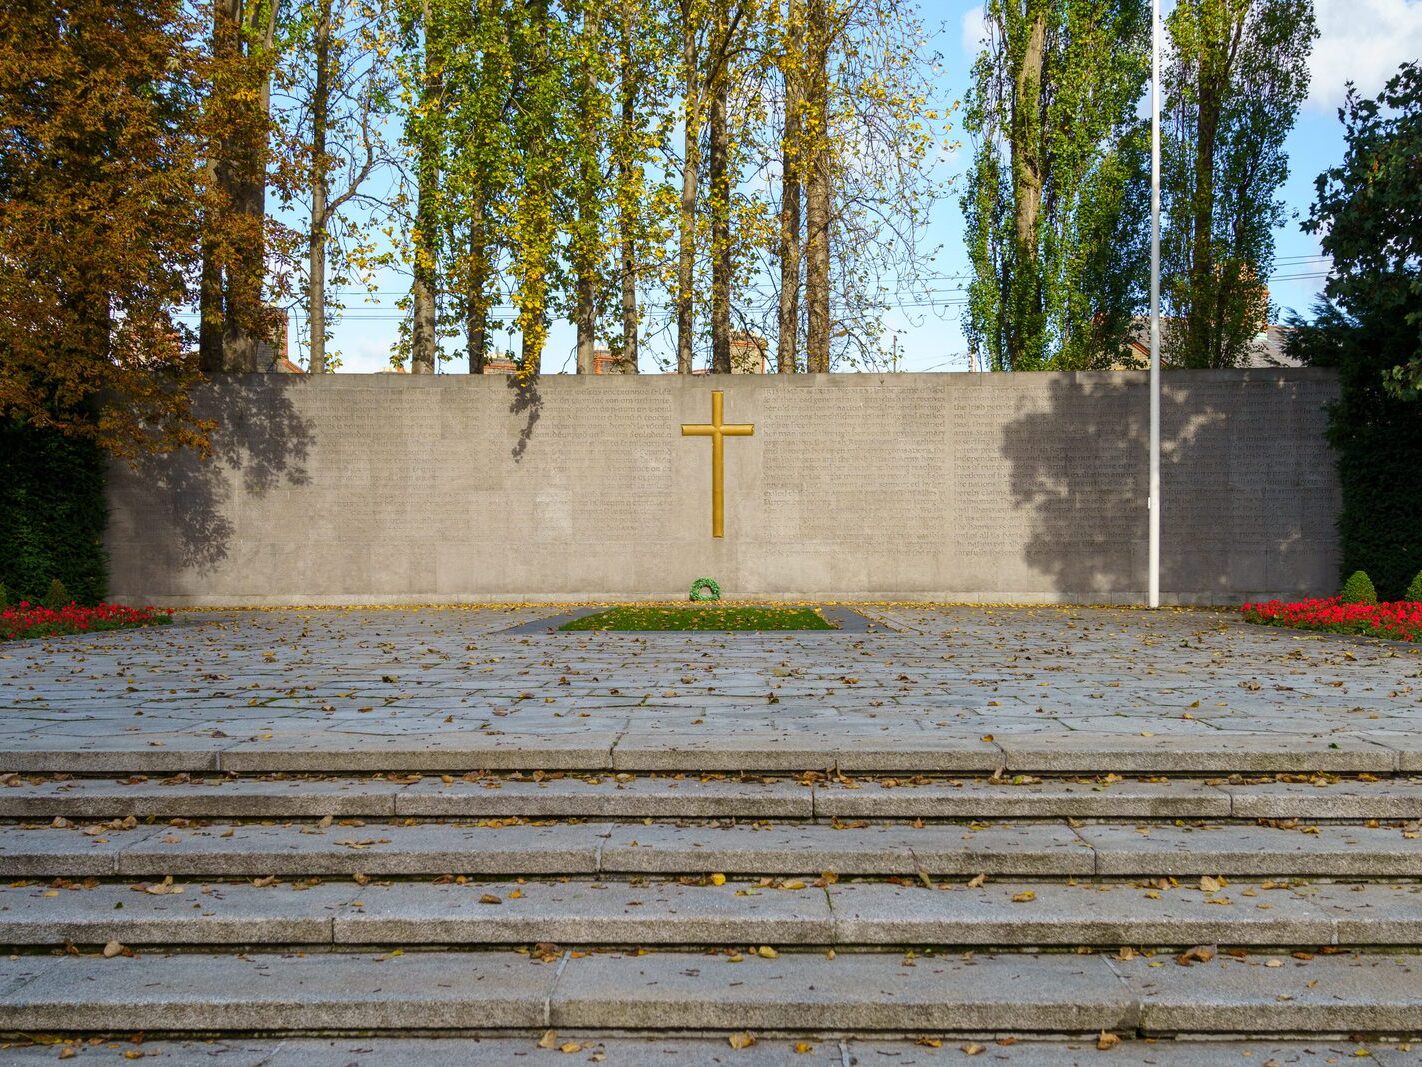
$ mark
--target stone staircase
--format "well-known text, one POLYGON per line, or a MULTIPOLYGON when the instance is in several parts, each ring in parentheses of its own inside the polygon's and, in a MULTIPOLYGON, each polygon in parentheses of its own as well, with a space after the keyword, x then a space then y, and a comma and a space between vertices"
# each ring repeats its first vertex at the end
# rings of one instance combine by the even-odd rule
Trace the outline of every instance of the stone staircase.
MULTIPOLYGON (((879 738, 831 753, 811 746, 647 745, 631 753, 581 748, 572 734, 561 748, 433 746, 411 737, 351 752, 255 745, 216 752, 116 745, 8 751, 0 788, 0 918, 0 1032, 69 1038, 60 1052, 161 1052, 194 1063, 218 1047, 229 1063, 535 1062, 565 1046, 596 1062, 921 1063, 981 1054, 992 1063, 1094 1062, 1099 1042, 1122 1062, 1319 1062, 1354 1056, 1360 1039, 1377 1062, 1414 1062, 1405 1041, 1422 1027, 1422 787, 1407 753, 1359 741, 1292 743, 1287 736, 1221 739, 1085 737, 1068 744, 899 745, 879 738)), ((53 1045, 0 1053, 0 1063, 54 1057, 53 1045)))

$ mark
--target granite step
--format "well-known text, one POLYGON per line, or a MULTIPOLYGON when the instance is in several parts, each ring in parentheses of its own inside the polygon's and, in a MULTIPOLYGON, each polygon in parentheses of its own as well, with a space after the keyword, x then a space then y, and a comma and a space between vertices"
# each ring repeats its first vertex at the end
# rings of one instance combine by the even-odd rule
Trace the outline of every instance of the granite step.
POLYGON ((823 781, 783 778, 648 777, 625 774, 531 779, 502 776, 326 777, 264 778, 220 776, 128 780, 81 778, 27 780, 12 777, 0 792, 0 819, 226 818, 287 819, 334 817, 385 818, 556 818, 927 819, 1162 818, 1358 820, 1422 818, 1422 779, 1370 780, 1319 778, 1312 782, 1209 779, 1053 778, 889 778, 823 781))
MULTIPOLYGON (((965 1037, 954 1040, 899 1038, 848 1039, 807 1034, 793 1037, 750 1035, 755 1044, 734 1049, 726 1036, 608 1036, 601 1031, 555 1030, 552 1047, 584 1055, 574 1062, 596 1061, 608 1067, 665 1067, 669 1064, 822 1067, 862 1067, 885 1064, 901 1067, 964 1063, 964 1055, 978 1056, 997 1067, 1101 1067, 1100 1035, 1076 1039, 965 1037)), ((505 1067, 549 1055, 545 1029, 516 1036, 452 1037, 237 1038, 201 1041, 70 1040, 59 1045, 84 1057, 82 1063, 127 1064, 126 1054, 140 1052, 163 1063, 215 1063, 223 1067, 505 1067)), ((1422 1058, 1415 1045, 1393 1041, 1310 1040, 1238 1041, 1199 1039, 1128 1038, 1110 1048, 1110 1067, 1192 1067, 1224 1063, 1332 1067, 1351 1062, 1373 1067, 1415 1067, 1422 1058)), ((31 1067, 54 1064, 56 1045, 45 1043, 0 1050, 0 1067, 31 1067)))
POLYGON ((1200 726, 1191 733, 1152 730, 1147 728, 1128 733, 1048 729, 998 734, 928 729, 899 733, 804 728, 727 730, 686 726, 571 729, 563 732, 520 732, 454 725, 435 730, 411 728, 389 733, 330 724, 230 738, 224 733, 77 737, 61 740, 46 734, 9 739, 0 758, 0 772, 110 775, 233 772, 249 774, 281 773, 350 774, 385 772, 466 772, 478 770, 730 773, 796 773, 834 768, 848 774, 1042 774, 1101 775, 1110 774, 1214 775, 1290 773, 1386 774, 1422 771, 1422 753, 1408 735, 1366 731, 1326 733, 1257 733, 1200 726))
POLYGON ((729 881, 724 885, 659 882, 525 880, 521 882, 372 882, 276 883, 135 883, 55 888, 43 883, 0 888, 0 946, 102 945, 112 941, 134 946, 305 945, 509 945, 548 942, 563 945, 722 945, 823 946, 947 945, 980 947, 1189 946, 1210 943, 1247 946, 1406 946, 1422 943, 1422 885, 1415 883, 1329 883, 1235 882, 1210 892, 1188 885, 1158 890, 1122 883, 954 882, 935 889, 899 884, 729 881))
POLYGON ((921 824, 848 822, 826 824, 561 822, 395 823, 352 821, 356 825, 311 823, 174 826, 0 827, 0 878, 109 876, 138 877, 372 876, 613 874, 696 875, 716 873, 758 875, 924 876, 1139 877, 1222 875, 1236 877, 1302 876, 1367 879, 1422 877, 1422 834, 1410 826, 1197 824, 1025 821, 921 824))
POLYGON ((1184 967, 1161 959, 1058 954, 946 955, 783 953, 772 959, 716 953, 551 953, 545 956, 497 952, 406 952, 402 953, 222 954, 21 956, 0 960, 0 1032, 284 1033, 568 1029, 798 1033, 1237 1034, 1407 1033, 1422 1015, 1422 961, 1415 955, 1351 954, 1299 960, 1286 955, 1252 954, 1241 960, 1223 956, 1184 967))

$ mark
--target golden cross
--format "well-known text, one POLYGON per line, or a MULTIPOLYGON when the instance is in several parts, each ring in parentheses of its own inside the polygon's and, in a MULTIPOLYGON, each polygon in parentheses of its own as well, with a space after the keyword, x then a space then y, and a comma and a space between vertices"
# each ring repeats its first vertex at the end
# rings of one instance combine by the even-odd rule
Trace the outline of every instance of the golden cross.
POLYGON ((753 436, 754 424, 723 424, 724 395, 721 390, 712 391, 712 415, 710 424, 682 424, 682 436, 706 436, 712 438, 712 537, 724 538, 724 436, 753 436))

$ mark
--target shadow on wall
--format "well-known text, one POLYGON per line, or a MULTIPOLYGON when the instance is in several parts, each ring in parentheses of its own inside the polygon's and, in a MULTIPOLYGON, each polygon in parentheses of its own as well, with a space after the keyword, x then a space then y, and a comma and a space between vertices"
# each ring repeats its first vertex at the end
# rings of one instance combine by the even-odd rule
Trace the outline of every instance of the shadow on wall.
POLYGON ((517 440, 511 452, 512 457, 516 463, 521 462, 533 435, 535 427, 541 416, 543 401, 538 389, 538 377, 521 378, 518 374, 510 374, 507 378, 507 386, 513 393, 509 409, 510 414, 526 416, 525 424, 521 429, 517 440))
MULTIPOLYGON (((1187 593, 1193 601, 1233 602, 1241 596, 1313 594, 1329 591, 1336 559, 1335 513, 1317 505, 1336 497, 1318 379, 1250 375, 1239 371, 1174 371, 1164 376, 1162 391, 1162 596, 1187 593)), ((1052 375, 1044 405, 1005 424, 1001 452, 1010 464, 1011 497, 1027 523, 1024 563, 1049 579, 1056 592, 1074 599, 1144 600, 1147 586, 1149 395, 1146 376, 1084 373, 1052 375)))
MULTIPOLYGON (((198 388, 193 398, 195 414, 218 423, 211 437, 211 454, 204 460, 188 449, 172 455, 145 457, 137 470, 125 473, 140 482, 141 499, 150 506, 153 500, 164 501, 162 516, 128 516, 128 521, 162 521, 169 558, 161 562, 169 567, 207 571, 227 558, 233 528, 234 492, 259 497, 285 486, 307 484, 306 464, 312 440, 311 425, 299 415, 291 398, 291 390, 306 387, 305 378, 276 374, 223 375, 198 388)), ((153 541, 145 537, 145 548, 151 549, 153 541)), ((160 561, 150 561, 147 571, 160 561)))

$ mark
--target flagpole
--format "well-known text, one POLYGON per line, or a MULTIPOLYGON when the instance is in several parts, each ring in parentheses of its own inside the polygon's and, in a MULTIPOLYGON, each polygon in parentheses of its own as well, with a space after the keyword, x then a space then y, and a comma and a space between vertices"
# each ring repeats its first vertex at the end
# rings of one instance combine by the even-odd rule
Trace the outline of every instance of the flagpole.
POLYGON ((1161 38, 1160 0, 1152 0, 1151 67, 1151 306, 1149 386, 1150 392, 1149 494, 1148 605, 1152 608, 1160 607, 1160 542, 1161 488, 1160 481, 1161 451, 1160 308, 1161 113, 1161 84, 1160 80, 1161 38))

